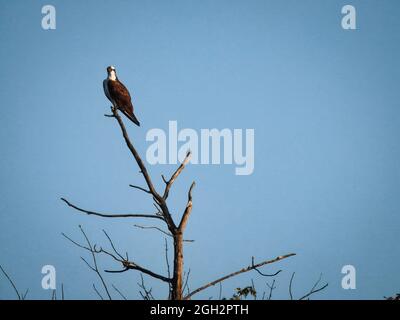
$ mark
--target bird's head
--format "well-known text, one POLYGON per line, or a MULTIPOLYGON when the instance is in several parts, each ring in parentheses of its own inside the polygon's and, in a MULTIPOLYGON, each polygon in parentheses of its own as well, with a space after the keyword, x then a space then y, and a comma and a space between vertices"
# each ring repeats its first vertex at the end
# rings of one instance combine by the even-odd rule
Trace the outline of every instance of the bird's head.
POLYGON ((116 78, 116 70, 114 66, 108 66, 107 69, 107 71, 109 79, 115 80, 116 78))
POLYGON ((108 66, 107 69, 108 75, 111 71, 115 71, 115 67, 113 66, 108 66))

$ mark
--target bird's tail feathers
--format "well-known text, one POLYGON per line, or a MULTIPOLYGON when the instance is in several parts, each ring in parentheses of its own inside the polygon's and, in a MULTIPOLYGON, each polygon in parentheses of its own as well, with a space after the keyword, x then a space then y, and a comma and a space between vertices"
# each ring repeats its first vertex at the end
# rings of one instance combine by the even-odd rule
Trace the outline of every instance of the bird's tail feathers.
POLYGON ((121 110, 125 116, 138 126, 140 126, 140 123, 136 117, 133 113, 131 114, 130 114, 124 110, 121 110))

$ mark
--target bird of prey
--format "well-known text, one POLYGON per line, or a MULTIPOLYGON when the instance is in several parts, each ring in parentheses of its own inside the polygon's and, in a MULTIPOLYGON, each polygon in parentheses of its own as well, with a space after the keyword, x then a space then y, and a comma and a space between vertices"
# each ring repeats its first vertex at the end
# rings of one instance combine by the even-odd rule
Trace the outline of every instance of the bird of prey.
POLYGON ((119 80, 116 74, 115 66, 108 66, 107 69, 108 76, 103 82, 103 86, 104 92, 106 96, 112 103, 114 108, 116 108, 122 112, 125 116, 138 126, 140 126, 140 123, 135 116, 133 111, 133 107, 130 94, 128 90, 119 80))

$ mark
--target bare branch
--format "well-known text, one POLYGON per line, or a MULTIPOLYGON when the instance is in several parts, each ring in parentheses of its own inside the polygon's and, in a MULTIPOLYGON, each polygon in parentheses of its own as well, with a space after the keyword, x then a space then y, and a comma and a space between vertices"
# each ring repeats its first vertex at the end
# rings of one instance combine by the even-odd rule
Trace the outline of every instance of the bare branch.
POLYGON ((117 293, 125 300, 127 300, 127 299, 117 287, 113 284, 112 285, 112 286, 117 293))
POLYGON ((136 161, 144 178, 151 193, 156 199, 160 199, 161 197, 156 191, 146 168, 140 156, 132 144, 129 137, 124 124, 116 108, 111 108, 112 112, 114 116, 117 120, 121 129, 124 138, 127 146, 129 150, 130 150, 136 161))
POLYGON ((117 120, 120 127, 127 146, 131 152, 135 159, 145 180, 149 190, 157 204, 159 205, 162 212, 162 216, 157 214, 156 217, 165 221, 171 233, 174 233, 176 229, 176 226, 174 222, 167 206, 164 198, 159 195, 155 189, 151 179, 145 166, 140 156, 136 150, 131 142, 127 132, 124 124, 118 112, 117 108, 112 107, 111 109, 114 116, 117 120))
POLYGON ((191 155, 191 151, 188 151, 184 160, 183 161, 171 177, 168 182, 162 174, 162 178, 166 185, 163 197, 164 201, 165 200, 168 198, 169 192, 172 185, 183 170, 190 160, 191 155))
POLYGON ((292 287, 293 279, 295 275, 295 272, 293 272, 290 280, 289 287, 289 291, 290 299, 293 300, 292 287))
POLYGON ((123 273, 129 270, 128 268, 123 268, 125 269, 117 270, 103 270, 107 273, 123 273))
POLYGON ((0 269, 9 282, 12 286, 16 294, 17 295, 19 300, 21 300, 21 296, 16 286, 11 278, 6 272, 0 264, 0 269))
MULTIPOLYGON (((187 274, 186 275, 186 279, 182 289, 182 292, 186 291, 185 290, 186 288, 189 295, 190 291, 188 283, 189 278, 191 270, 189 269, 187 274)), ((185 274, 184 277, 185 279, 185 274)))
POLYGON ((314 285, 310 291, 298 300, 303 300, 309 297, 313 294, 323 290, 328 286, 328 283, 327 283, 321 287, 317 289, 317 287, 319 284, 322 278, 322 274, 320 274, 319 278, 314 285))
POLYGON ((152 271, 147 269, 140 266, 136 263, 131 261, 129 261, 124 258, 122 259, 109 252, 101 247, 99 248, 101 249, 93 249, 95 253, 103 253, 112 257, 115 261, 119 262, 123 265, 124 269, 120 270, 104 270, 105 272, 110 273, 120 273, 125 272, 130 269, 140 271, 148 275, 165 282, 169 282, 172 280, 171 279, 153 272, 152 271))
POLYGON ((157 211, 156 215, 162 216, 163 214, 161 209, 159 205, 157 205, 159 204, 155 202, 154 204, 153 202, 153 206, 157 209, 157 211))
POLYGON ((96 268, 90 265, 86 259, 82 257, 80 257, 83 262, 88 266, 88 268, 95 272, 96 272, 96 268))
POLYGON ((130 184, 129 186, 136 189, 140 190, 146 193, 151 194, 151 193, 150 191, 143 188, 142 187, 130 184))
POLYGON ((276 257, 276 258, 271 260, 267 260, 257 264, 252 265, 232 273, 220 278, 202 286, 195 290, 190 293, 183 298, 184 300, 188 300, 189 299, 195 294, 206 289, 230 278, 238 275, 255 269, 265 265, 274 263, 287 258, 295 255, 295 253, 285 255, 276 257))
POLYGON ((103 228, 103 232, 107 238, 112 248, 117 255, 123 260, 124 260, 124 258, 116 249, 113 243, 113 242, 105 230, 103 228))
POLYGON ((281 272, 283 271, 281 270, 279 270, 273 274, 267 274, 263 273, 259 270, 258 269, 258 268, 253 269, 256 271, 261 275, 265 277, 272 277, 277 275, 281 272))
POLYGON ((87 210, 80 208, 75 205, 74 205, 64 198, 61 198, 62 202, 63 201, 69 206, 75 209, 88 215, 92 215, 109 218, 152 218, 157 219, 164 220, 161 216, 154 214, 104 214, 92 211, 87 210))
POLYGON ((152 290, 152 288, 150 288, 150 290, 147 289, 144 282, 143 276, 144 275, 140 274, 141 278, 141 283, 138 283, 139 287, 144 290, 144 295, 139 289, 139 292, 144 300, 154 300, 154 298, 151 292, 152 290))
POLYGON ((64 237, 75 245, 86 250, 90 251, 90 248, 86 247, 85 246, 80 244, 73 240, 65 234, 63 233, 61 233, 64 237))
MULTIPOLYGON (((92 269, 98 276, 104 288, 109 299, 110 300, 112 300, 112 298, 110 294, 107 286, 105 281, 98 268, 95 252, 92 246, 90 241, 82 227, 83 226, 79 226, 80 229, 82 233, 85 238, 89 248, 91 252, 94 265, 94 269, 93 267, 92 269)), ((90 268, 90 265, 82 258, 87 264, 90 268)))
MULTIPOLYGON (((82 257, 81 258, 90 269, 96 273, 100 280, 104 288, 109 299, 112 300, 112 299, 105 281, 99 269, 97 264, 96 253, 100 253, 96 249, 96 245, 92 246, 92 245, 81 225, 79 225, 80 230, 84 237, 87 243, 87 247, 73 240, 69 237, 63 233, 62 234, 63 236, 75 245, 90 252, 92 257, 93 265, 94 266, 90 265, 86 259, 82 257)), ((94 290, 97 291, 97 289, 94 290)))
POLYGON ((124 270, 116 271, 105 270, 109 273, 124 272, 129 269, 137 270, 142 272, 148 275, 158 279, 166 282, 170 282, 172 280, 171 279, 153 272, 151 270, 144 268, 140 266, 134 262, 126 260, 116 249, 111 239, 104 229, 103 231, 104 233, 108 239, 112 248, 119 258, 112 254, 102 248, 99 249, 95 252, 102 252, 112 257, 117 261, 121 263, 124 267, 124 270))
MULTIPOLYGON (((90 252, 91 253, 103 253, 111 257, 118 262, 122 262, 122 260, 106 250, 104 250, 101 246, 100 249, 98 249, 96 244, 91 248, 85 246, 73 240, 69 237, 63 233, 61 234, 72 243, 77 246, 90 252)), ((93 267, 89 265, 85 259, 82 260, 92 269, 93 267)))
MULTIPOLYGON (((163 230, 162 229, 155 226, 143 226, 135 224, 134 223, 134 227, 136 227, 142 229, 153 229, 157 230, 166 235, 170 237, 173 237, 173 235, 163 230)), ((184 242, 193 242, 196 240, 188 239, 183 239, 184 242)))
POLYGON ((134 227, 136 227, 142 229, 154 229, 159 231, 164 234, 168 236, 173 237, 172 234, 169 233, 163 230, 162 229, 155 226, 143 226, 135 224, 134 227))
POLYGON ((192 182, 188 192, 188 201, 185 210, 178 228, 181 232, 185 229, 188 219, 192 210, 192 191, 195 185, 195 182, 192 182))
POLYGON ((22 297, 22 300, 26 300, 27 295, 29 291, 29 287, 25 292, 22 297))
MULTIPOLYGON (((323 290, 328 286, 328 283, 319 288, 317 288, 322 278, 322 274, 321 273, 318 279, 313 286, 310 291, 299 299, 299 300, 303 300, 309 297, 313 294, 323 290)), ((292 288, 295 272, 293 272, 290 280, 289 287, 289 291, 290 299, 293 300, 292 288)))
MULTIPOLYGON (((255 267, 254 270, 256 271, 261 275, 267 277, 272 277, 277 275, 283 270, 279 270, 273 274, 268 274, 262 273, 259 269, 255 267)), ((252 266, 254 266, 254 257, 252 257, 252 266)))
POLYGON ((137 264, 133 262, 128 261, 124 261, 123 263, 124 267, 128 269, 137 270, 154 278, 161 280, 165 282, 171 282, 171 279, 153 272, 152 271, 142 267, 137 264))
POLYGON ((169 279, 170 277, 170 268, 168 254, 168 242, 166 238, 165 239, 165 256, 167 268, 167 272, 169 279))
POLYGON ((97 295, 99 296, 101 300, 105 300, 104 299, 97 289, 95 285, 96 284, 92 284, 92 286, 97 295))
MULTIPOLYGON (((137 270, 164 281, 170 283, 171 279, 157 274, 136 264, 136 263, 129 261, 121 256, 116 249, 111 239, 105 231, 103 230, 117 256, 106 250, 101 247, 97 249, 96 245, 87 247, 78 243, 70 238, 64 234, 62 235, 65 237, 75 245, 88 251, 93 255, 97 253, 103 253, 111 257, 116 261, 123 265, 124 269, 120 270, 104 270, 105 272, 110 273, 121 273, 131 269, 137 270)), ((94 271, 98 274, 100 273, 98 268, 96 272, 97 262, 94 267, 89 264, 85 259, 81 257, 81 258, 87 265, 90 269, 94 271)), ((105 284, 104 279, 102 282, 105 284)))
POLYGON ((272 293, 275 288, 276 288, 275 283, 276 282, 274 278, 271 285, 270 286, 267 282, 267 286, 268 286, 270 290, 268 300, 271 300, 272 296, 272 293))
MULTIPOLYGON (((168 243, 167 238, 164 238, 165 242, 165 257, 167 269, 167 274, 169 279, 170 278, 171 280, 171 275, 170 268, 168 252, 168 243)), ((172 289, 171 282, 168 284, 169 288, 168 295, 168 299, 172 298, 171 297, 171 291, 172 289)))

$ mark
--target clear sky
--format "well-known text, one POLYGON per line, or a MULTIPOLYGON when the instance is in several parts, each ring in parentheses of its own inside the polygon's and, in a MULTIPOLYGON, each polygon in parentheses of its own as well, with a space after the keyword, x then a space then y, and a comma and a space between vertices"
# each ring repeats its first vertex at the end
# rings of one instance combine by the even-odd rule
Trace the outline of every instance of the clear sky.
MULTIPOLYGON (((143 125, 139 128, 127 123, 129 132, 143 157, 150 143, 144 139, 151 128, 167 130, 169 121, 176 120, 179 128, 255 129, 255 170, 251 176, 234 175, 234 165, 188 165, 172 190, 170 203, 175 219, 183 212, 190 182, 196 180, 193 211, 185 235, 196 242, 185 244, 185 269, 190 271, 190 289, 251 263, 251 257, 261 260, 292 252, 298 255, 262 270, 268 272, 283 270, 276 278, 275 298, 287 299, 290 274, 296 272, 293 288, 296 297, 309 290, 321 273, 330 286, 316 297, 326 299, 378 299, 400 291, 398 238, 400 229, 400 147, 398 140, 400 132, 399 86, 400 74, 400 2, 396 0, 290 1, 11 1, 0 0, 0 93, 2 104, 0 111, 0 263, 11 275, 20 289, 30 288, 29 298, 48 299, 52 293, 41 288, 41 266, 49 264, 56 266, 58 288, 64 283, 66 298, 96 298, 91 283, 100 287, 98 280, 79 258, 88 254, 63 239, 61 231, 78 240, 80 223, 94 242, 107 244, 101 230, 106 229, 119 248, 140 264, 165 274, 164 237, 156 231, 135 229, 134 224, 150 225, 146 220, 109 220, 77 214, 58 199, 63 196, 85 208, 107 212, 153 212, 151 199, 127 186, 144 182, 122 139, 116 121, 102 115, 110 110, 102 88, 106 65, 116 65, 119 77, 132 92, 137 115, 143 125), (343 30, 341 9, 344 4, 353 4, 357 11, 357 30, 343 30), (357 290, 343 290, 341 268, 349 263, 357 269, 357 290), (43 30, 41 9, 46 3, 56 6, 56 30, 43 30)), ((128 298, 138 298, 139 273, 133 272, 106 276, 107 282, 115 284, 128 298)), ((254 272, 223 283, 223 296, 231 296, 235 287, 249 285, 252 278, 261 294, 267 280, 254 272)), ((158 188, 163 186, 160 175, 172 173, 176 165, 148 166, 158 188)), ((167 286, 144 277, 157 298, 166 298, 167 286)), ((4 277, 0 275, 0 299, 15 298, 14 293, 4 277)), ((218 297, 219 288, 210 288, 196 298, 218 297)), ((119 268, 107 259, 99 259, 102 268, 119 268)))

